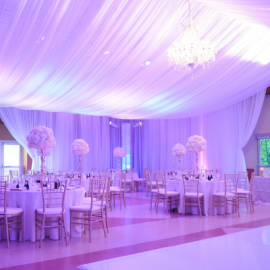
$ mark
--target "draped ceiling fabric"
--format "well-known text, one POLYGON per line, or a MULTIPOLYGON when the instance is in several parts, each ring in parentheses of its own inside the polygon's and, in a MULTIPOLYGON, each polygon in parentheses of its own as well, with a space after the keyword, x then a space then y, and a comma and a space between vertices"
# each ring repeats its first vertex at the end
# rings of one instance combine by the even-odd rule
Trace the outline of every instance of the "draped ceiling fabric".
MULTIPOLYGON (((13 108, 0 108, 0 116, 3 121, 15 139, 23 146, 29 150, 27 146, 26 136, 30 133, 31 129, 37 125, 45 125, 53 129, 57 144, 50 157, 46 157, 46 168, 59 170, 68 169, 76 169, 78 165, 78 158, 70 153, 70 145, 74 139, 83 138, 89 144, 90 152, 82 157, 83 170, 88 171, 93 168, 98 169, 117 168, 117 160, 113 155, 113 149, 121 144, 121 124, 129 122, 131 126, 131 167, 142 176, 144 168, 148 168, 152 171, 159 169, 178 169, 178 159, 172 155, 172 146, 177 143, 186 144, 188 137, 197 134, 202 135, 208 142, 207 150, 199 154, 200 161, 200 167, 211 169, 220 169, 222 174, 227 173, 234 173, 247 170, 242 150, 253 131, 256 125, 262 106, 266 91, 262 91, 249 98, 223 109, 200 116, 178 119, 142 120, 142 127, 134 128, 135 120, 111 119, 113 118, 63 113, 53 113, 40 111, 24 110, 13 108), (109 125, 109 121, 113 121, 119 128, 114 128, 109 125)), ((195 169, 195 153, 188 153, 181 158, 182 169, 195 169)), ((30 151, 30 155, 34 158, 36 170, 40 168, 39 158, 35 155, 35 151, 30 151)))
POLYGON ((270 55, 270 0, 191 0, 192 14, 193 19, 198 22, 198 30, 202 39, 207 40, 218 50, 216 61, 205 69, 199 67, 194 71, 193 80, 185 70, 177 71, 167 65, 166 51, 180 36, 179 24, 184 22, 188 14, 187 0, 170 0, 166 1, 154 0, 59 0, 1 0, 0 8, 0 107, 14 107, 22 109, 106 116, 124 119, 168 119, 192 117, 213 112, 241 101, 268 87, 270 83, 269 69, 270 55), (152 64, 148 66, 143 65, 148 59, 152 64))

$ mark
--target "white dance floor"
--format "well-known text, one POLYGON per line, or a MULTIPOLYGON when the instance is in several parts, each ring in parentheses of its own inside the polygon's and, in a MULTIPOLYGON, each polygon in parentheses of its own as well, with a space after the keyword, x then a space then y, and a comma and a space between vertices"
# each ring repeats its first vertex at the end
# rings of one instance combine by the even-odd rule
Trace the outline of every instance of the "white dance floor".
POLYGON ((270 226, 265 226, 240 232, 180 245, 150 251, 122 257, 87 264, 78 266, 79 269, 86 270, 117 270, 121 269, 138 270, 166 270, 164 269, 176 270, 183 269, 188 270, 192 269, 205 270, 237 270, 241 269, 250 270, 270 270, 270 261, 269 257, 270 251, 270 226))

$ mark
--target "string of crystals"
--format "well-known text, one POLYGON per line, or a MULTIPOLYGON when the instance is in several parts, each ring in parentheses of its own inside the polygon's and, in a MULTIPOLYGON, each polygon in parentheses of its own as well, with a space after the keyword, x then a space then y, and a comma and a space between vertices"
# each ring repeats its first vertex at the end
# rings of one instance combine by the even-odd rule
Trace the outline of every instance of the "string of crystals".
POLYGON ((195 68, 200 65, 204 68, 208 66, 211 63, 215 61, 215 57, 217 52, 215 48, 214 48, 206 42, 201 40, 197 31, 194 24, 191 20, 190 1, 189 2, 189 21, 185 24, 181 24, 184 29, 181 35, 180 39, 180 43, 176 42, 171 46, 168 50, 167 58, 170 66, 176 67, 174 68, 180 70, 183 66, 187 69, 189 73, 195 68))

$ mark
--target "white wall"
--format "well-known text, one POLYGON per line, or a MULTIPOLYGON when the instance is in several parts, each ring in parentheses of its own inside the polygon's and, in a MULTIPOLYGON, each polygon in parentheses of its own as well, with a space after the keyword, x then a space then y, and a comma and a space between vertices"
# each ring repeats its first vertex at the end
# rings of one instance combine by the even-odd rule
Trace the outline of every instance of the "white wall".
POLYGON ((247 168, 255 169, 256 163, 257 154, 255 151, 255 142, 256 144, 255 138, 255 134, 263 134, 270 133, 270 97, 266 97, 268 98, 265 98, 261 113, 254 131, 246 146, 243 149, 243 150, 245 157, 247 168))

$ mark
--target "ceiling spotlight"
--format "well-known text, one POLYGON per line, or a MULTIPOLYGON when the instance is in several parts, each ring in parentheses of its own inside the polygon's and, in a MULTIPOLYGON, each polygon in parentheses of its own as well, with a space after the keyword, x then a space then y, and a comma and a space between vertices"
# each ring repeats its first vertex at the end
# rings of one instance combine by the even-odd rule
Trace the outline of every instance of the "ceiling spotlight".
POLYGON ((148 59, 145 63, 145 66, 149 66, 151 63, 150 59, 149 61, 148 59))
POLYGON ((105 54, 109 54, 111 52, 107 51, 105 52, 103 53, 105 54))
POLYGON ((44 40, 46 38, 43 36, 42 35, 41 40, 44 40))
POLYGON ((114 123, 111 121, 110 120, 109 125, 115 128, 118 128, 118 125, 114 123))
POLYGON ((142 126, 142 122, 138 122, 134 124, 133 127, 141 127, 142 126))

